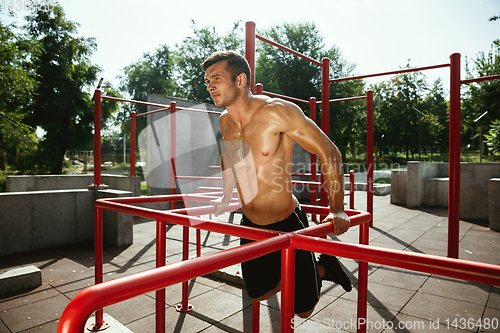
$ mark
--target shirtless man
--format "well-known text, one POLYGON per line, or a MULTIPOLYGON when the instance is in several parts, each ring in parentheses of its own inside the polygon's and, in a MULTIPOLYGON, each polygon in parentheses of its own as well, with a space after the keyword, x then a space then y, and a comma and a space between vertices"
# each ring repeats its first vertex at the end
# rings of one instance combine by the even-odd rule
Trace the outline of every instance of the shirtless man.
MULTIPOLYGON (((333 222, 334 235, 340 235, 349 229, 350 221, 344 210, 344 178, 340 154, 337 148, 323 132, 294 104, 284 100, 252 95, 250 91, 250 69, 245 58, 233 51, 213 53, 202 65, 208 90, 216 106, 227 108, 220 116, 220 126, 224 141, 221 163, 223 174, 223 197, 210 203, 216 207, 216 215, 220 214, 230 204, 233 187, 236 182, 243 216, 241 225, 284 231, 292 231, 308 227, 306 214, 293 194, 291 186, 291 167, 294 141, 308 151, 319 156, 329 202, 330 212, 323 222, 333 222)), ((296 250, 295 314, 305 319, 312 313, 319 298, 322 278, 341 284, 346 291, 351 291, 351 284, 336 258, 321 254, 317 263, 313 253, 301 250, 296 250)), ((249 296, 256 301, 264 300, 281 290, 281 255, 279 251, 242 263, 242 269, 249 296)), ((252 241, 241 239, 241 245, 252 241)))

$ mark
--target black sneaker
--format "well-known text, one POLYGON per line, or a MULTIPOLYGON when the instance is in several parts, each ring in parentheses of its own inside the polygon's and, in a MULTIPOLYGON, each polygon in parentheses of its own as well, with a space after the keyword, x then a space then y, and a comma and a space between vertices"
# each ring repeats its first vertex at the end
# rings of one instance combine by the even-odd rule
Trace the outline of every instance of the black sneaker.
POLYGON ((350 292, 352 289, 351 283, 349 278, 344 271, 337 258, 336 257, 324 254, 320 254, 317 263, 325 268, 325 274, 323 280, 331 281, 341 285, 345 291, 350 292))

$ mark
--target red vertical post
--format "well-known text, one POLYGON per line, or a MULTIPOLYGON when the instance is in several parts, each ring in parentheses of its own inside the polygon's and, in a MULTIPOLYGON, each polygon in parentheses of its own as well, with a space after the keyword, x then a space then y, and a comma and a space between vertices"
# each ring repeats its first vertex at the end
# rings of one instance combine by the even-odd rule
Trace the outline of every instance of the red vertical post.
MULTIPOLYGON (((170 144, 171 150, 170 149, 171 172, 171 193, 172 195, 176 194, 176 174, 175 167, 176 145, 176 102, 172 101, 170 105, 170 114, 171 136, 170 144)), ((171 205, 171 209, 176 209, 176 202, 172 200, 171 205)))
POLYGON ((101 91, 96 88, 94 96, 94 186, 101 186, 101 91))
POLYGON ((256 95, 263 95, 263 84, 259 83, 257 84, 256 85, 256 95))
POLYGON ((350 206, 349 204, 350 209, 354 209, 354 174, 354 170, 350 170, 349 174, 350 192, 350 206))
POLYGON ((461 104, 461 100, 460 87, 461 89, 460 57, 460 53, 455 53, 450 56, 450 93, 449 116, 449 171, 448 228, 448 257, 453 258, 458 258, 459 240, 459 221, 460 199, 460 149, 461 145, 460 140, 461 104))
POLYGON ((252 333, 259 333, 260 329, 260 302, 254 301, 253 300, 252 313, 252 333))
MULTIPOLYGON (((99 284, 103 282, 103 213, 101 208, 96 207, 94 216, 95 222, 95 228, 94 232, 95 236, 94 252, 95 270, 95 285, 99 284)), ((95 323, 92 328, 93 330, 101 328, 105 324, 103 320, 103 309, 100 309, 95 312, 95 323)), ((99 100, 100 102, 100 95, 99 100)))
POLYGON ((281 333, 293 332, 292 321, 294 317, 294 301, 295 271, 295 249, 292 245, 282 250, 281 271, 282 269, 281 290, 281 321, 280 325, 281 329, 281 333))
POLYGON ((135 163, 136 157, 135 159, 136 141, 136 112, 132 110, 131 115, 131 127, 130 148, 130 176, 133 177, 135 176, 135 163))
MULTIPOLYGON (((193 306, 189 304, 188 303, 188 281, 184 281, 183 283, 182 281, 182 303, 177 305, 177 311, 182 312, 187 312, 192 310, 193 306)), ((189 259, 189 227, 185 226, 183 226, 183 261, 185 261, 189 259)))
MULTIPOLYGON (((316 183, 317 179, 317 155, 312 153, 310 157, 311 171, 311 181, 316 183)), ((311 96, 310 101, 310 118, 316 125, 316 98, 311 96)), ((310 204, 316 206, 317 204, 317 193, 318 187, 310 187, 310 204)), ((311 220, 317 220, 317 215, 311 215, 311 220)))
MULTIPOLYGON (((166 265, 166 223, 161 221, 156 221, 156 233, 157 237, 156 244, 156 268, 162 267, 166 265)), ((155 300, 156 312, 155 316, 156 324, 156 333, 165 333, 165 322, 166 318, 165 314, 166 290, 165 288, 157 290, 155 300)))
POLYGON ((256 29, 256 23, 249 21, 246 23, 245 46, 245 56, 249 64, 251 72, 250 84, 250 88, 253 95, 255 92, 255 51, 256 29))
MULTIPOLYGON (((330 71, 330 59, 326 58, 322 58, 322 70, 321 103, 321 127, 324 133, 329 137, 329 107, 330 91, 329 87, 330 71)), ((328 206, 328 200, 327 196, 326 189, 320 186, 320 202, 321 206, 328 206)), ((323 184, 324 180, 323 176, 321 176, 321 184, 323 184)), ((320 219, 323 220, 325 216, 321 216, 320 219)))
POLYGON ((372 219, 369 226, 373 226, 373 173, 374 169, 373 148, 373 91, 369 90, 367 93, 367 169, 367 211, 372 215, 372 219))

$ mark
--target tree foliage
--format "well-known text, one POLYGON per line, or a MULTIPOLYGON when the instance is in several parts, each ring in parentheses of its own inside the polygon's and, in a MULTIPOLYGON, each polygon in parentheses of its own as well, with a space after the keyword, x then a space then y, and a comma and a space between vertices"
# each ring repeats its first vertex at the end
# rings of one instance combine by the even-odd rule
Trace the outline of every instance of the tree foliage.
MULTIPOLYGON (((83 89, 96 84, 97 78, 100 68, 90 63, 89 57, 96 48, 96 44, 93 38, 76 37, 77 24, 66 19, 62 6, 56 5, 51 11, 38 10, 27 16, 27 24, 25 28, 30 36, 37 40, 43 48, 41 54, 33 60, 40 83, 37 88, 27 121, 31 126, 39 126, 45 130, 46 134, 40 144, 38 160, 40 164, 40 168, 54 174, 61 174, 65 152, 71 149, 82 149, 92 137, 93 111, 92 96, 83 89)), ((103 112, 104 119, 109 115, 103 112)))
POLYGON ((31 154, 37 142, 33 127, 23 123, 27 113, 27 108, 35 95, 35 91, 38 83, 33 64, 31 63, 32 57, 37 56, 40 51, 39 44, 25 36, 14 33, 15 26, 11 25, 4 25, 0 20, 0 170, 5 170, 7 158, 12 166, 19 167, 18 153, 25 154, 31 154))
POLYGON ((193 20, 192 24, 193 34, 185 38, 180 45, 176 45, 175 60, 175 65, 176 77, 178 84, 176 92, 176 96, 186 99, 201 102, 211 103, 210 95, 207 92, 201 65, 204 60, 214 52, 226 50, 233 50, 243 54, 243 48, 242 29, 239 22, 234 23, 233 28, 225 36, 216 32, 215 28, 211 29, 206 27, 197 30, 193 20))

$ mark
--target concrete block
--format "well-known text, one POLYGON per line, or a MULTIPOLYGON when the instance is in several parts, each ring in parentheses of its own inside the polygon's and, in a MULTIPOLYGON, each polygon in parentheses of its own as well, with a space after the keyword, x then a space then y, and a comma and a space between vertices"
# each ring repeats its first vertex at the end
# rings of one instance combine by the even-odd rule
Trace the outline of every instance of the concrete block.
MULTIPOLYGON (((103 238, 106 243, 116 246, 131 245, 133 242, 133 219, 132 215, 117 212, 109 210, 103 210, 103 238)), ((126 197, 132 197, 132 191, 125 191, 108 189, 106 190, 100 190, 96 192, 96 199, 126 197)))
POLYGON ((493 178, 489 180, 489 229, 500 232, 500 178, 493 178))
POLYGON ((406 205, 407 197, 407 170, 401 169, 403 170, 391 170, 391 188, 390 195, 391 195, 390 199, 392 204, 406 205))
POLYGON ((435 178, 428 178, 423 180, 424 184, 424 199, 423 204, 429 206, 447 206, 448 200, 448 184, 449 182, 447 177, 439 177, 435 178))
POLYGON ((6 179, 6 191, 9 192, 13 192, 34 191, 35 189, 35 178, 32 176, 23 175, 25 176, 7 176, 6 179))
POLYGON ((32 238, 32 197, 22 192, 8 192, 4 193, 0 193, 0 256, 27 251, 31 248, 32 238))
POLYGON ((24 290, 35 288, 42 284, 41 270, 34 266, 27 266, 4 271, 0 271, 0 295, 4 295, 14 293, 19 291, 24 290))

